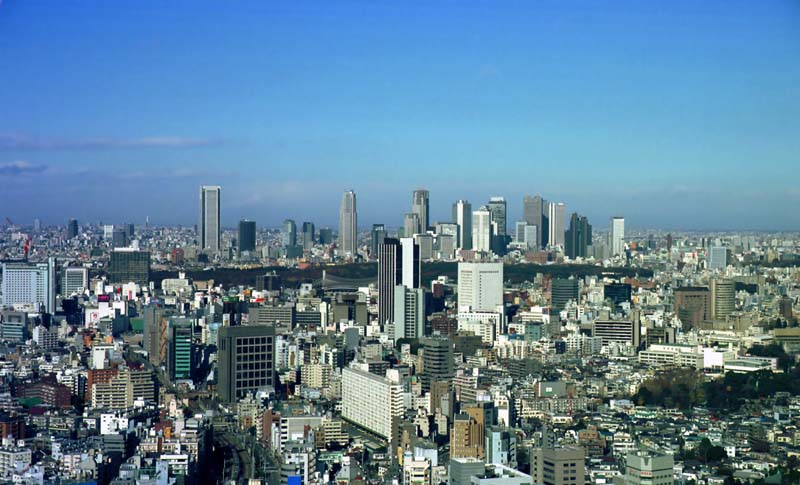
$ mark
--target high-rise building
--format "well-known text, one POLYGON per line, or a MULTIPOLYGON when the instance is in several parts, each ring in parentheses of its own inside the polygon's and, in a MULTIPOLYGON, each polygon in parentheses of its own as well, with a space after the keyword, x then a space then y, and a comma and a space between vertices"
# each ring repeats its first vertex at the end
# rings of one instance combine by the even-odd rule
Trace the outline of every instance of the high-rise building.
POLYGON ((514 226, 513 241, 517 243, 525 243, 525 228, 528 224, 524 221, 516 221, 514 226))
POLYGON ((503 263, 479 263, 459 262, 458 267, 458 311, 487 312, 495 312, 498 306, 503 306, 503 263))
POLYGON ((290 219, 283 220, 281 236, 282 245, 286 248, 295 246, 297 243, 297 227, 295 221, 290 219))
POLYGON ((579 283, 577 279, 571 278, 568 279, 556 278, 551 281, 551 307, 550 305, 551 315, 556 315, 565 308, 567 302, 572 301, 579 302, 579 283))
POLYGON ((626 283, 607 283, 603 285, 604 300, 611 300, 616 307, 626 302, 631 302, 632 289, 631 285, 626 283))
POLYGON ((150 251, 143 251, 133 248, 115 248, 111 253, 109 274, 111 283, 122 284, 132 282, 145 286, 149 284, 150 268, 150 251))
POLYGON ((274 386, 275 342, 275 327, 271 325, 246 325, 244 326, 224 326, 219 329, 218 342, 219 375, 217 387, 218 396, 225 402, 234 402, 239 398, 256 391, 274 386))
POLYGON ((623 485, 672 485, 674 482, 674 459, 672 455, 659 453, 654 451, 649 451, 639 450, 627 454, 625 459, 626 467, 626 471, 619 482, 615 480, 615 483, 620 483, 623 485))
POLYGON ((625 245, 624 241, 625 233, 625 224, 624 217, 616 216, 611 219, 611 226, 609 246, 611 247, 611 256, 621 256, 625 251, 625 245))
POLYGON ((322 228, 319 232, 319 243, 325 245, 329 245, 334 242, 333 233, 332 229, 328 228, 322 228))
POLYGON ((482 459, 484 450, 483 435, 483 430, 481 425, 470 415, 466 413, 458 413, 454 417, 450 435, 451 458, 475 458, 482 459))
POLYGON ((74 238, 78 236, 78 221, 75 219, 69 219, 67 227, 67 238, 70 239, 74 238))
POLYGON ((548 204, 548 245, 553 246, 564 246, 565 226, 566 219, 565 212, 565 205, 561 203, 552 202, 548 204))
POLYGON ((254 252, 256 248, 256 225, 255 221, 244 219, 239 222, 238 240, 239 248, 239 253, 246 252, 254 252))
POLYGON ((491 244, 493 232, 492 229, 492 214, 485 205, 472 213, 472 228, 473 250, 478 251, 489 252, 491 249, 491 244))
POLYGON ((674 293, 675 298, 674 309, 678 317, 686 328, 696 327, 711 318, 711 300, 709 288, 705 287, 682 287, 676 289, 674 293))
POLYGON ((719 279, 714 279, 711 283, 711 301, 712 307, 711 316, 713 320, 724 320, 735 311, 735 283, 733 280, 719 279))
POLYGON ((459 249, 469 250, 473 248, 472 229, 472 215, 471 204, 467 201, 463 200, 459 200, 453 204, 452 213, 452 221, 458 225, 458 233, 456 243, 456 247, 459 249))
POLYGON ((453 347, 451 342, 448 338, 427 337, 420 339, 423 353, 423 370, 420 377, 423 391, 430 391, 432 382, 440 381, 449 382, 454 377, 454 364, 453 347))
POLYGON ((592 228, 585 216, 581 216, 574 212, 570 218, 570 226, 565 235, 565 254, 571 259, 575 259, 579 257, 584 258, 588 257, 588 247, 592 241, 592 228))
POLYGON ((313 222, 302 222, 303 247, 305 251, 309 251, 313 248, 315 241, 315 226, 313 222))
POLYGON ((598 320, 593 323, 593 337, 597 337, 601 338, 602 345, 607 346, 613 343, 626 344, 630 345, 635 348, 639 347, 641 340, 641 323, 635 318, 632 320, 598 320))
POLYGON ((342 255, 346 255, 357 256, 357 216, 356 195, 354 191, 350 190, 343 194, 340 210, 339 219, 339 250, 342 255))
POLYGON ((68 296, 74 293, 83 293, 88 287, 88 269, 83 267, 73 267, 66 267, 63 272, 61 294, 64 296, 68 296))
POLYGON ((384 224, 373 224, 371 233, 370 258, 378 258, 379 247, 383 242, 386 237, 387 233, 384 224))
POLYGON ((528 251, 540 248, 540 240, 538 232, 538 226, 532 225, 526 225, 524 231, 524 242, 528 251))
POLYGON ((200 186, 200 218, 198 227, 199 235, 200 251, 207 252, 213 254, 218 254, 221 248, 220 242, 221 240, 221 186, 200 186))
POLYGON ((397 285, 394 289, 394 314, 388 333, 390 338, 397 340, 402 338, 415 339, 424 336, 425 328, 425 294, 423 288, 412 288, 402 285, 397 285))
POLYGON ((419 230, 420 224, 418 214, 414 213, 407 213, 404 215, 403 228, 403 237, 412 237, 420 232, 419 230))
POLYGON ((419 288, 421 285, 421 259, 420 248, 412 237, 400 238, 401 249, 401 284, 409 288, 419 288))
POLYGON ((396 443, 399 432, 399 425, 404 412, 403 399, 403 386, 397 381, 371 373, 357 364, 353 364, 342 370, 342 394, 341 405, 343 418, 361 427, 366 429, 392 443, 396 443))
POLYGON ((531 460, 531 475, 534 479, 534 483, 548 485, 573 485, 585 483, 586 476, 585 463, 585 453, 583 448, 576 447, 572 448, 535 448, 532 453, 531 460))
POLYGON ((425 189, 418 189, 413 192, 412 201, 412 212, 417 215, 418 221, 418 225, 413 233, 406 232, 405 236, 410 236, 415 233, 423 233, 427 231, 430 226, 429 215, 429 191, 425 189))
POLYGON ((708 251, 707 267, 711 270, 724 270, 727 266, 727 248, 723 246, 711 246, 708 251))
POLYGON ((120 248, 128 246, 129 240, 128 236, 128 232, 124 226, 113 226, 112 235, 112 248, 120 248))
POLYGON ((41 311, 52 313, 56 312, 55 303, 56 286, 55 271, 55 258, 49 258, 47 263, 2 263, 2 304, 6 306, 21 305, 30 306, 41 311))
POLYGON ((539 194, 535 196, 525 196, 523 200, 523 209, 524 219, 528 225, 536 226, 539 239, 538 247, 542 247, 547 244, 546 229, 546 203, 539 194))
POLYGON ((171 381, 191 379, 195 362, 193 348, 193 323, 192 319, 183 317, 173 317, 168 319, 167 330, 167 341, 166 345, 167 353, 167 371, 171 381))
POLYGON ((505 198, 494 196, 496 197, 491 197, 487 205, 488 208, 491 213, 491 219, 494 224, 495 222, 496 231, 495 235, 504 236, 507 234, 507 206, 505 198))
POLYGON ((379 325, 383 326, 390 322, 394 315, 394 287, 402 283, 402 247, 399 240, 394 238, 385 238, 378 247, 378 313, 379 325))

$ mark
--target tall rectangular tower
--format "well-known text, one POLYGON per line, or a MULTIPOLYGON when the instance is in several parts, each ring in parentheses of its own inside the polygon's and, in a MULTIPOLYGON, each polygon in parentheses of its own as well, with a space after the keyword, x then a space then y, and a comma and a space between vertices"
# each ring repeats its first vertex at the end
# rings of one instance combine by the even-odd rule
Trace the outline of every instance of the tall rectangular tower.
POLYGON ((463 200, 459 200, 453 204, 452 214, 452 221, 458 225, 456 245, 459 249, 469 250, 473 248, 472 233, 472 215, 471 204, 467 201, 463 200))
POLYGON ((339 218, 339 250, 342 255, 356 256, 357 252, 357 220, 356 195, 354 191, 350 190, 344 193, 341 202, 339 218))
POLYGON ((200 249, 214 254, 218 253, 220 249, 221 229, 221 214, 220 210, 221 198, 221 186, 200 186, 200 215, 198 228, 199 236, 200 249))

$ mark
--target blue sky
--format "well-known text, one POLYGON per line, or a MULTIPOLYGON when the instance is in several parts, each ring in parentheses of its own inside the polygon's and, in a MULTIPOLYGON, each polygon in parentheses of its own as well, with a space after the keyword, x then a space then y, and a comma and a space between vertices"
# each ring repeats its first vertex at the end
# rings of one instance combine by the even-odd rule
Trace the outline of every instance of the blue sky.
POLYGON ((28 223, 36 216, 48 223, 63 223, 68 217, 90 220, 195 224, 199 184, 223 185, 223 223, 231 226, 243 216, 274 226, 287 217, 335 226, 342 191, 353 188, 358 196, 360 226, 378 222, 399 226, 410 207, 412 189, 423 185, 431 191, 432 220, 448 219, 451 202, 464 197, 477 206, 497 194, 509 199, 509 221, 520 218, 522 195, 535 192, 588 216, 597 228, 605 227, 611 214, 625 214, 630 227, 797 230, 800 226, 800 3, 795 1, 434 1, 342 0, 273 2, 3 0, 0 4, 0 216, 28 223))

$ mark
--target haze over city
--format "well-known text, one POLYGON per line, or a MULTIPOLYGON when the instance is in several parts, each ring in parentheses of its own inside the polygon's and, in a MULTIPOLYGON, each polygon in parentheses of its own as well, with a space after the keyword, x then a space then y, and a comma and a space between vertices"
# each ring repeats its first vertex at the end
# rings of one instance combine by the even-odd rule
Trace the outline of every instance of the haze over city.
POLYGON ((431 191, 431 220, 447 220, 452 201, 503 196, 509 201, 509 221, 521 218, 523 195, 538 192, 598 221, 623 212, 630 227, 680 229, 791 230, 800 224, 800 196, 793 175, 800 149, 800 64, 800 7, 794 1, 618 2, 414 2, 241 2, 223 9, 215 2, 37 2, 7 1, 0 4, 0 179, 0 206, 12 220, 62 223, 70 216, 89 221, 131 221, 190 225, 196 223, 196 192, 198 184, 224 185, 223 224, 231 227, 244 216, 276 228, 285 217, 335 226, 340 193, 353 187, 362 202, 360 223, 400 226, 410 190, 423 186, 431 191))

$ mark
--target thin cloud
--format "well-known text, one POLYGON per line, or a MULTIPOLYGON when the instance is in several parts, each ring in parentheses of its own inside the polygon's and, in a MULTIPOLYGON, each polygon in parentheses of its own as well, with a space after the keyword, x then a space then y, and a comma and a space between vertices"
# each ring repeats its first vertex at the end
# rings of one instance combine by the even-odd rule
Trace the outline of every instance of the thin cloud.
POLYGON ((168 136, 158 136, 126 139, 112 138, 69 139, 61 138, 35 137, 23 134, 5 133, 0 133, 0 150, 95 150, 129 148, 191 148, 213 146, 222 142, 218 139, 168 136))
POLYGON ((13 162, 0 163, 0 176, 12 177, 30 174, 38 174, 47 170, 47 166, 43 165, 31 164, 26 161, 11 161, 13 162))

